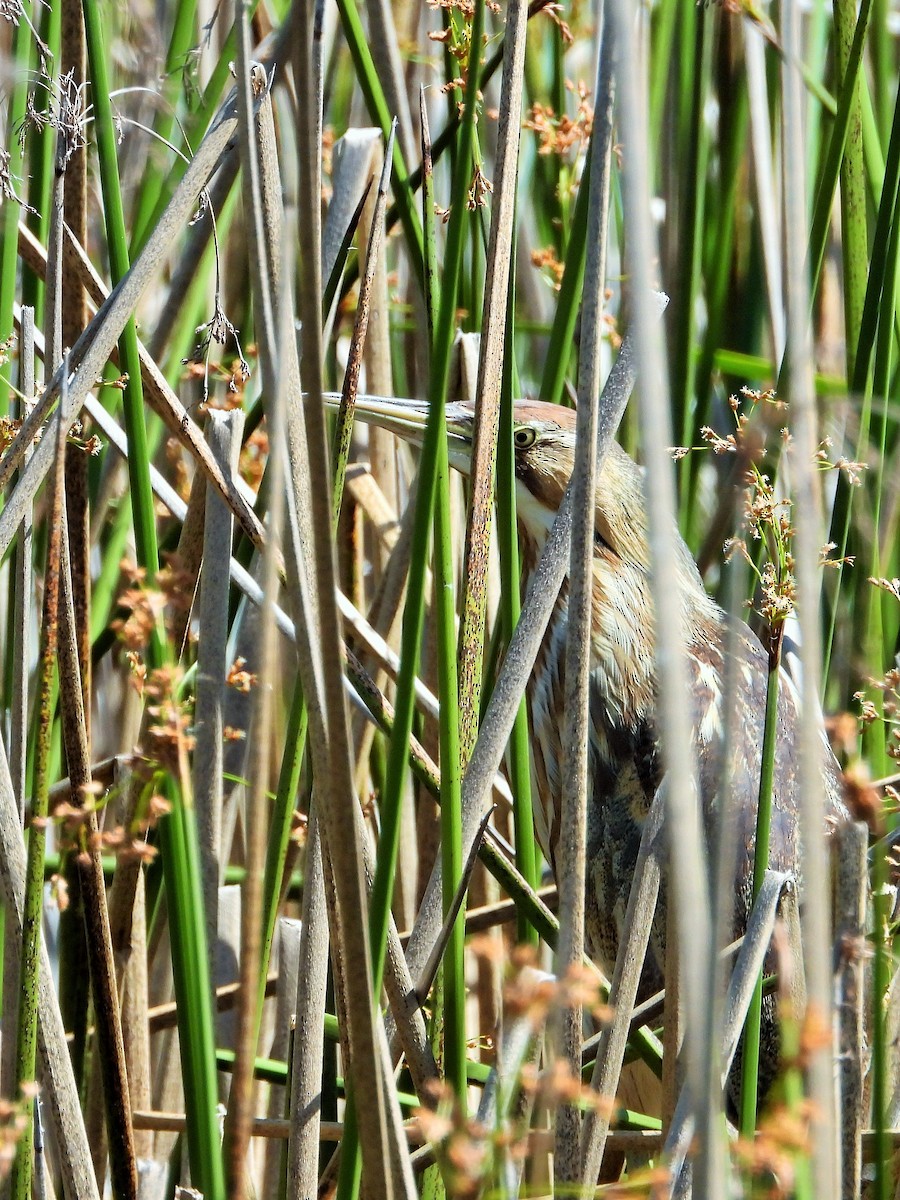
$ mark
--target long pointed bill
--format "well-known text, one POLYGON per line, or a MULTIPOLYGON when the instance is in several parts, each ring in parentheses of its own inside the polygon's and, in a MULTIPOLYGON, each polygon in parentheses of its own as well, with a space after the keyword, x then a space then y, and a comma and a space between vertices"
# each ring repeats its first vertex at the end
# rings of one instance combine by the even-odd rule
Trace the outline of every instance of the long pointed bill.
MULTIPOLYGON (((391 432, 418 446, 422 446, 429 409, 428 402, 412 399, 388 398, 364 394, 356 396, 355 413, 360 420, 391 432)), ((449 460, 454 468, 467 473, 469 469, 474 423, 472 407, 468 404, 457 402, 446 404, 445 414, 449 460)), ((340 393, 328 393, 323 397, 328 408, 337 409, 340 403, 340 393)))

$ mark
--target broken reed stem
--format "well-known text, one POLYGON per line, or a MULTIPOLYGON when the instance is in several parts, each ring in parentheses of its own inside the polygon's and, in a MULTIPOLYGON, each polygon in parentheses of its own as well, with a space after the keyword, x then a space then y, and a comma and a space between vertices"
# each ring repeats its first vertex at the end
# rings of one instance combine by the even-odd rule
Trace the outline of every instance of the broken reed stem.
POLYGON ((387 195, 397 123, 395 119, 391 127, 385 150, 367 247, 365 265, 361 281, 356 313, 335 429, 333 451, 334 487, 332 502, 333 523, 332 531, 336 535, 343 496, 344 484, 352 434, 354 411, 370 316, 372 290, 381 251, 387 195))

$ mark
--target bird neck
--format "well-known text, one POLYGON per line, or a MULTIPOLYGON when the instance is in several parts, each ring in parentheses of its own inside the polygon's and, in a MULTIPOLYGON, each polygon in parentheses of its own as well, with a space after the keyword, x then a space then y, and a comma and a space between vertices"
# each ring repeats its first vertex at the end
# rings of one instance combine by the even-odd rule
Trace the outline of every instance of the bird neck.
MULTIPOLYGON (((648 552, 631 558, 622 557, 602 542, 596 546, 593 564, 591 632, 592 720, 595 730, 635 729, 649 722, 654 724, 657 690, 656 645, 656 623, 648 552)), ((688 650, 720 639, 723 616, 720 609, 706 594, 698 571, 687 547, 679 537, 677 549, 679 588, 673 602, 678 604, 684 643, 688 650)), ((540 557, 547 533, 530 522, 520 522, 520 546, 523 589, 527 585, 540 557)), ((568 579, 563 584, 551 624, 556 630, 551 656, 557 660, 552 666, 558 678, 564 677, 565 639, 564 633, 568 608, 568 579)))

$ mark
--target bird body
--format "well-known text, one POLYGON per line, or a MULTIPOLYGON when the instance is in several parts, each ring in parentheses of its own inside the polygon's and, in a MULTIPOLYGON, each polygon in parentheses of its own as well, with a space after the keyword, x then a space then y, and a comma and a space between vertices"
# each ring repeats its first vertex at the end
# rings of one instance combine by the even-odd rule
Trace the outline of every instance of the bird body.
MULTIPOLYGON (((605 458, 596 486, 591 635, 589 784, 587 823, 586 933, 592 955, 609 972, 614 966, 645 819, 664 775, 657 713, 658 689, 650 552, 641 468, 615 443, 605 458)), ((688 693, 700 804, 708 844, 733 846, 734 936, 744 931, 752 902, 754 848, 768 677, 768 656, 748 625, 730 620, 706 593, 692 555, 673 524, 680 587, 669 600, 679 611, 688 668, 688 693), (727 694, 734 698, 735 718, 728 722, 724 707, 727 694), (717 839, 724 820, 731 836, 717 839)), ((536 565, 572 475, 575 445, 575 413, 559 406, 519 401, 514 414, 515 473, 523 592, 536 565)), ((528 684, 536 833, 551 868, 556 871, 564 759, 569 749, 563 743, 568 581, 562 587, 528 684)), ((779 683, 769 862, 774 868, 800 876, 799 785, 796 739, 799 705, 794 685, 783 670, 779 683)), ((428 406, 406 401, 370 401, 357 402, 360 415, 418 442, 421 437, 428 406)), ((664 875, 641 985, 642 996, 663 987, 667 904, 664 875)), ((467 471, 475 416, 470 405, 447 406, 450 462, 467 471)), ((844 817, 839 767, 823 736, 822 782, 829 821, 844 817)), ((768 1005, 768 1028, 776 1030, 774 1011, 768 1005)), ((775 1069, 772 1053, 763 1071, 775 1069)))
MULTIPOLYGON (((658 688, 650 556, 641 470, 617 443, 612 445, 597 481, 592 598, 586 922, 585 927, 592 955, 610 972, 615 962, 644 821, 663 776, 657 713, 658 688)), ((734 882, 734 937, 744 930, 752 901, 753 866, 768 674, 768 655, 747 625, 731 621, 706 593, 691 553, 673 526, 680 588, 670 600, 680 611, 688 671, 688 694, 699 794, 708 844, 715 845, 721 819, 734 823, 723 843, 735 848, 729 876, 734 882), (724 709, 729 673, 736 711, 729 731, 724 709)), ((523 586, 537 562, 574 466, 575 413, 556 406, 520 402, 516 411, 517 512, 522 550, 523 586)), ((564 581, 529 683, 536 831, 543 851, 554 870, 561 808, 567 612, 567 585, 564 581)), ((796 734, 799 716, 797 690, 784 670, 780 671, 769 866, 800 876, 799 787, 796 734)), ((641 986, 643 996, 664 986, 666 900, 664 879, 641 986)), ((829 819, 843 817, 839 766, 823 738, 822 780, 829 819)))

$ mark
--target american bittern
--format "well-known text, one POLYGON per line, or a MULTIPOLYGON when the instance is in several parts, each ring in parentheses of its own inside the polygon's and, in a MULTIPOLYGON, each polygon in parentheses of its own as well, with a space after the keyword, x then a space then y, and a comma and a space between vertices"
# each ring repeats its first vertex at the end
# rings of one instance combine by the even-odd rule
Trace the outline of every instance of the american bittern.
MULTIPOLYGON (((609 971, 614 964, 645 817, 663 776, 656 714, 657 678, 649 551, 641 469, 616 443, 604 463, 596 488, 590 700, 590 787, 588 813, 586 932, 593 957, 609 971)), ((734 823, 735 937, 744 930, 751 903, 756 820, 767 688, 768 656, 753 632, 743 623, 729 630, 729 619, 707 594, 689 549, 673 529, 680 568, 680 591, 670 602, 679 606, 688 661, 698 781, 707 837, 713 838, 715 817, 726 807, 734 823), (733 722, 730 771, 725 765, 725 667, 731 668, 738 720, 733 722)), ((554 405, 519 401, 514 414, 515 474, 523 583, 534 570, 574 468, 575 413, 554 405)), ((528 692, 532 736, 535 825, 542 850, 555 872, 561 803, 567 587, 564 582, 531 677, 528 692)), ((770 853, 770 866, 799 875, 798 767, 795 743, 798 709, 795 689, 786 675, 779 689, 770 853)), ((414 442, 421 441, 428 406, 412 401, 382 401, 367 397, 357 402, 358 415, 414 442)), ((472 406, 458 403, 447 407, 450 460, 460 471, 468 471, 474 421, 472 406)), ((663 986, 667 900, 661 891, 641 987, 644 996, 663 986)), ((839 767, 831 751, 823 746, 823 786, 830 820, 843 814, 839 767)), ((774 1025, 771 1006, 766 1016, 771 1035, 765 1073, 773 1069, 774 1025)))

